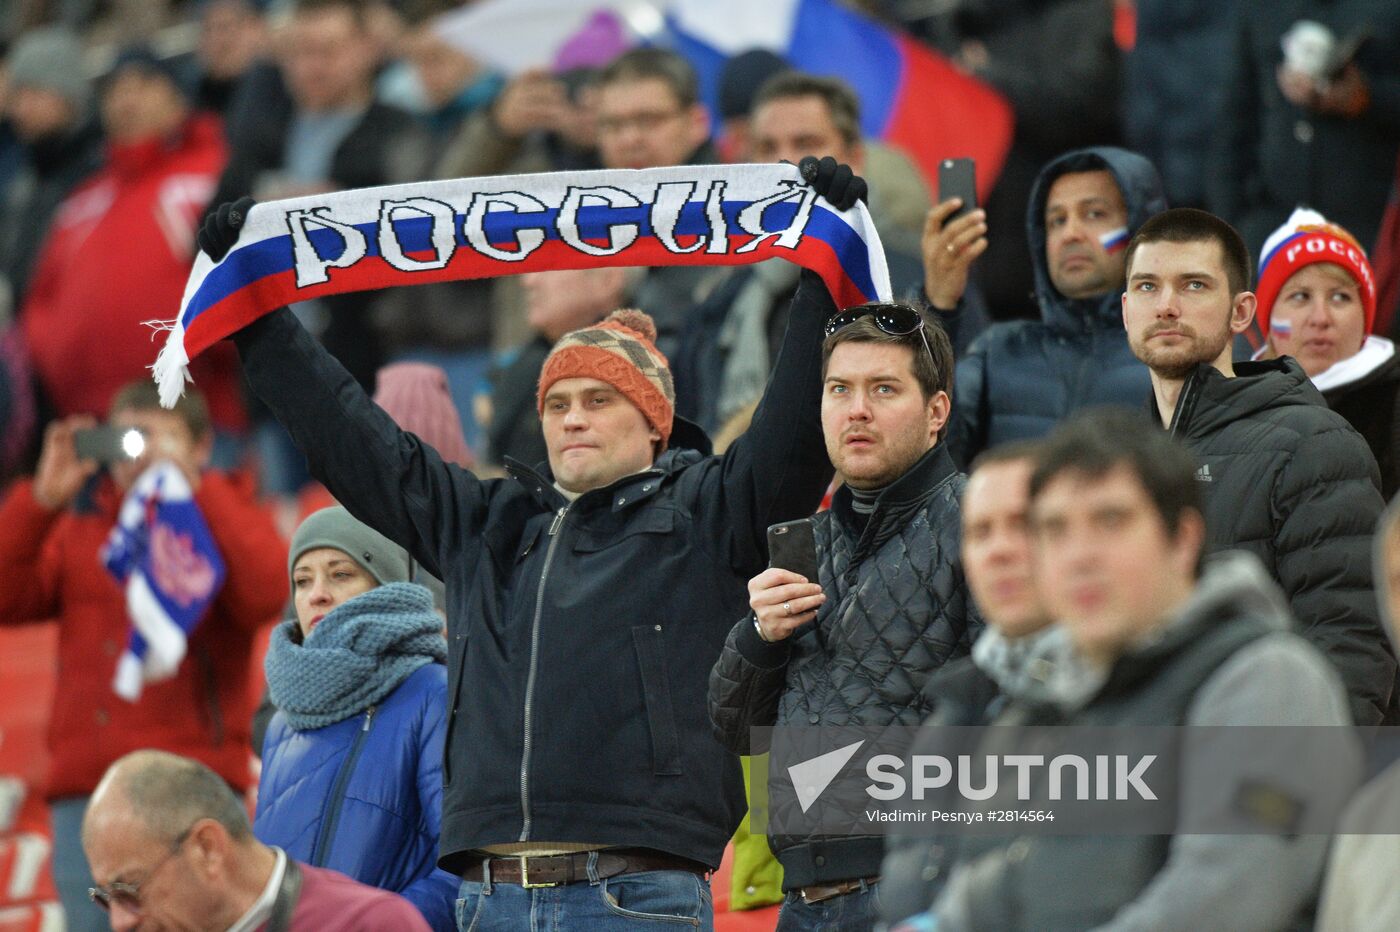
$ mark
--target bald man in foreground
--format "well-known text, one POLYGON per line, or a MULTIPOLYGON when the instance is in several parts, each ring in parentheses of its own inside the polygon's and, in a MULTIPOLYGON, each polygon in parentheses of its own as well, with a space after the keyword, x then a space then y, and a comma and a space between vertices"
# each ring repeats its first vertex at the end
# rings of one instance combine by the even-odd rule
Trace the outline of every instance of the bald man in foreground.
POLYGON ((347 932, 429 932, 419 911, 398 895, 356 883, 343 875, 292 861, 278 848, 262 845, 253 835, 243 804, 214 772, 196 761, 159 751, 137 751, 118 760, 106 772, 93 795, 83 821, 82 840, 97 885, 88 892, 96 906, 108 912, 113 930, 177 928, 224 932, 343 930, 347 932))

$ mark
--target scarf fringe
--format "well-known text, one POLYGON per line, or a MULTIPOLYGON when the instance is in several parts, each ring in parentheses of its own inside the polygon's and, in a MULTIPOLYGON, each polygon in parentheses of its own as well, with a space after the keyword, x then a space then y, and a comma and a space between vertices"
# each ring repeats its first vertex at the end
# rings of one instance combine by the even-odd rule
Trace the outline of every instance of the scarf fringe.
MULTIPOLYGON (((163 326, 159 329, 169 330, 169 338, 159 352, 151 369, 159 390, 160 404, 167 409, 173 408, 184 392, 185 385, 192 382, 188 367, 189 360, 183 341, 183 325, 173 320, 168 328, 163 326)), ((147 325, 166 324, 162 321, 152 321, 147 325)))

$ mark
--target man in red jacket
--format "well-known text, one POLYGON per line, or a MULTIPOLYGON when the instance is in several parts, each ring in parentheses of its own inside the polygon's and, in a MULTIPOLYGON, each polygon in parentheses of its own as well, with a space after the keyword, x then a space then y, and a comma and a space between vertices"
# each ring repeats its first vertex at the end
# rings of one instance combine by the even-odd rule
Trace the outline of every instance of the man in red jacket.
MULTIPOLYGON (((100 97, 102 126, 108 140, 105 165, 79 185, 57 210, 42 245, 19 319, 41 388, 58 415, 105 413, 117 388, 145 373, 158 349, 143 321, 175 319, 194 255, 193 233, 227 158, 223 135, 217 116, 194 113, 182 87, 166 64, 147 51, 135 49, 122 53, 103 85, 100 97)), ((204 371, 192 370, 206 394, 216 428, 237 434, 247 428, 233 348, 226 346, 196 364, 204 371)))
POLYGON ((207 410, 199 396, 189 391, 173 411, 161 410, 154 384, 142 379, 117 392, 109 419, 114 426, 144 430, 147 450, 138 460, 114 464, 100 477, 97 463, 77 456, 74 432, 93 423, 92 417, 80 415, 49 425, 35 477, 15 484, 0 506, 0 623, 19 624, 55 620, 59 623, 58 684, 48 731, 51 766, 47 790, 54 816, 54 875, 72 930, 89 928, 79 920, 97 918, 84 896, 91 879, 79 845, 79 825, 87 799, 108 766, 123 755, 141 748, 162 748, 201 760, 239 792, 250 786, 248 743, 254 695, 249 668, 257 629, 276 617, 287 596, 286 549, 269 516, 253 500, 251 484, 219 472, 204 472, 213 442, 207 410), (157 457, 172 460, 190 478, 195 498, 226 566, 226 581, 188 641, 188 652, 173 679, 147 684, 135 704, 119 698, 113 690, 114 669, 132 628, 121 586, 99 563, 99 552, 116 521, 122 496, 148 464, 157 457))

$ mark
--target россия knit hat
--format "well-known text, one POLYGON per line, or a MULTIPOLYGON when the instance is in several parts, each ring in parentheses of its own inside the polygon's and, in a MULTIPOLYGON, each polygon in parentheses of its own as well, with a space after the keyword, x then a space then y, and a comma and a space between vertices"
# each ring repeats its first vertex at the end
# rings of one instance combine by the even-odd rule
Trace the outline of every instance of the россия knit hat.
POLYGON ((321 548, 332 548, 342 551, 373 576, 379 585, 411 581, 408 552, 373 529, 354 518, 342 505, 319 509, 304 520, 293 535, 288 558, 289 580, 299 557, 309 551, 321 548))
POLYGON ((639 310, 623 309, 614 312, 598 324, 566 334, 555 345, 541 370, 536 406, 542 416, 546 392, 557 381, 569 378, 593 378, 611 385, 634 405, 661 436, 660 450, 665 450, 673 428, 675 401, 674 383, 667 359, 655 346, 656 327, 650 316, 639 310))
POLYGON ((1261 252, 1256 292, 1258 325, 1263 333, 1268 334, 1272 309, 1284 285, 1291 276, 1305 266, 1318 263, 1332 263, 1344 269, 1358 284, 1365 320, 1365 334, 1370 335, 1373 331, 1377 302, 1377 291, 1373 270, 1364 250, 1350 233, 1313 210, 1298 207, 1285 223, 1268 237, 1261 252))

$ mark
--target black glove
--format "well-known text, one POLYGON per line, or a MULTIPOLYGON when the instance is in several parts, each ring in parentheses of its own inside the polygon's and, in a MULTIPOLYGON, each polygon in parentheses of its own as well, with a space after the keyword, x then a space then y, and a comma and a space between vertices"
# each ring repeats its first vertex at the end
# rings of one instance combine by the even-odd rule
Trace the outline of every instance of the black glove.
POLYGON ((216 262, 221 260, 234 245, 252 207, 257 203, 253 198, 245 196, 232 203, 224 203, 208 215, 197 237, 198 247, 216 262))
POLYGON ((854 173, 848 165, 838 162, 830 156, 819 159, 808 155, 800 161, 798 167, 803 179, 820 195, 839 210, 844 211, 854 206, 856 201, 868 201, 868 187, 864 179, 854 173))

